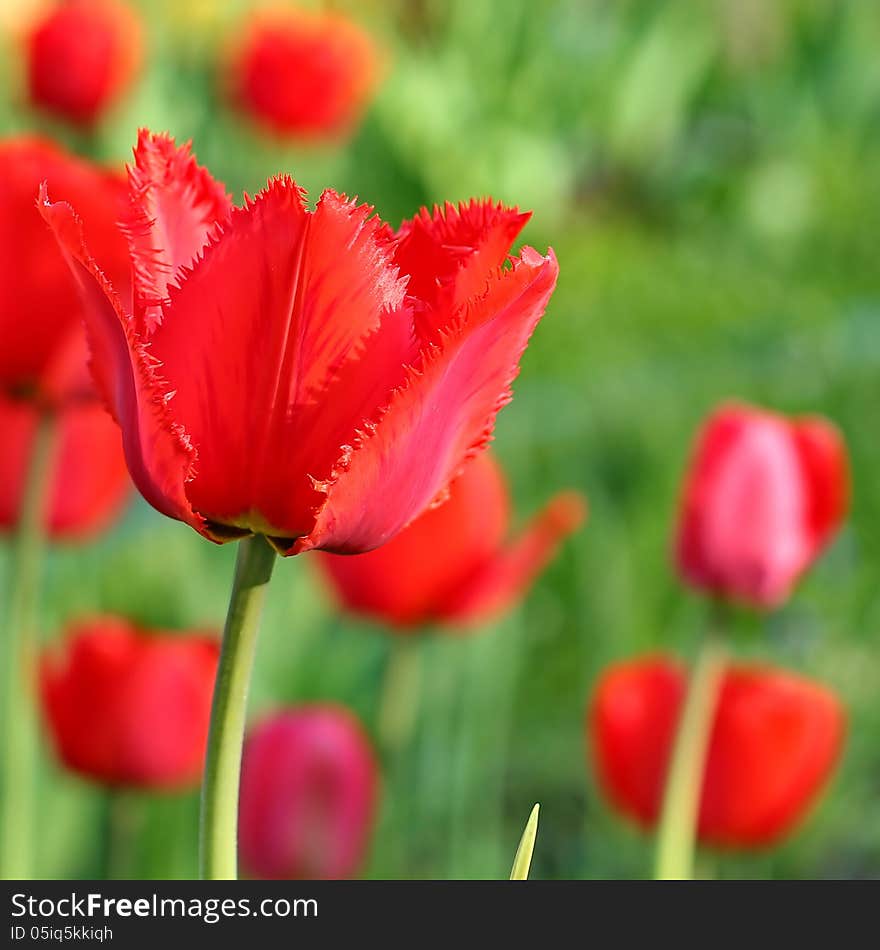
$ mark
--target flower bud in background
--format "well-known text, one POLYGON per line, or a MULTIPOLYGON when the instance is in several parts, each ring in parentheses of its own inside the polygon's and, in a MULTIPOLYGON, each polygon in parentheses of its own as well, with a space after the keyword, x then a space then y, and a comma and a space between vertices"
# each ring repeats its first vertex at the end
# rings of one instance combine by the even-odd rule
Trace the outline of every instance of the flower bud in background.
POLYGON ((85 777, 105 785, 152 789, 178 789, 199 783, 205 753, 212 694, 220 647, 215 637, 199 634, 178 635, 141 630, 122 618, 108 617, 77 623, 69 629, 63 648, 45 653, 41 667, 41 695, 46 724, 59 757, 67 767, 85 777))
POLYGON ((371 746, 357 719, 342 706, 313 705, 276 713, 258 724, 250 733, 244 746, 239 807, 239 841, 241 869, 251 876, 266 879, 342 879, 356 875, 364 859, 374 819, 377 794, 377 763, 371 746))
POLYGON ((256 14, 245 27, 233 53, 226 80, 231 98, 237 106, 277 135, 308 139, 343 137, 353 129, 377 86, 380 70, 378 52, 370 35, 346 17, 337 13, 318 14, 301 10, 256 14))
POLYGON ((679 570, 685 581, 713 595, 767 608, 783 603, 800 575, 808 568, 836 532, 848 508, 849 482, 847 454, 841 435, 831 423, 818 417, 788 420, 781 415, 733 403, 716 410, 704 424, 686 480, 679 522, 676 553, 679 570))
POLYGON ((28 87, 32 103, 74 124, 88 126, 96 122, 108 108, 127 91, 139 68, 142 57, 142 29, 140 19, 129 5, 117 0, 68 0, 52 5, 45 15, 37 20, 27 40, 28 87))
MULTIPOLYGON (((722 846, 748 848, 774 844, 792 830, 816 800, 838 761, 845 730, 845 713, 831 690, 787 671, 757 665, 730 666, 724 678, 710 739, 701 797, 698 832, 701 841, 722 846)), ((686 672, 675 660, 658 656, 617 664, 604 673, 595 690, 587 719, 594 763, 602 789, 615 807, 648 828, 658 821, 667 770, 686 687, 686 672)))
POLYGON ((555 553, 561 540, 578 527, 584 517, 585 503, 579 495, 570 492, 557 495, 510 541, 510 499, 505 477, 496 460, 487 451, 468 463, 461 476, 452 483, 448 500, 424 513, 391 541, 369 553, 351 556, 320 554, 318 560, 344 607, 401 628, 409 628, 435 621, 455 623, 475 623, 502 612, 522 596, 555 553))
MULTIPOLYGON (((47 515, 47 531, 54 540, 79 539, 96 533, 107 527, 120 512, 132 486, 123 455, 119 428, 98 401, 82 401, 68 404, 58 412, 58 429, 47 515)), ((10 399, 0 393, 0 530, 12 530, 17 526, 27 470, 38 421, 38 409, 24 401, 10 399)))
POLYGON ((96 245, 106 275, 119 284, 121 294, 129 288, 131 266, 125 239, 116 226, 127 204, 124 176, 69 154, 47 140, 30 137, 12 137, 0 141, 0 362, 0 391, 32 402, 59 404, 71 397, 96 396, 87 364, 88 353, 83 322, 83 306, 77 284, 35 204, 42 181, 48 181, 59 196, 76 203, 88 240, 96 245))

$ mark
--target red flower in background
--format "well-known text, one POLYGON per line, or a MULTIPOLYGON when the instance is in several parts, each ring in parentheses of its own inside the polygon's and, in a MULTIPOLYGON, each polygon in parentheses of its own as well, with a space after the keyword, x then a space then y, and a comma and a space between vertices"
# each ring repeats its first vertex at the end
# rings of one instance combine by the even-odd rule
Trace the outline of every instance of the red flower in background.
MULTIPOLYGON (((128 495, 131 485, 122 451, 119 429, 104 408, 97 401, 80 401, 66 406, 58 415, 58 431, 47 517, 47 529, 54 539, 79 538, 98 532, 108 525, 119 512, 128 495)), ((31 449, 38 421, 38 410, 31 404, 0 395, 0 529, 14 529, 18 522, 26 474, 31 456, 31 449)))
POLYGON ((846 450, 838 430, 821 417, 789 420, 783 416, 741 405, 727 405, 719 409, 705 422, 686 482, 678 530, 677 557, 680 572, 688 582, 715 595, 771 608, 786 600, 795 581, 806 570, 838 529, 848 507, 849 483, 846 450))
POLYGON ((140 20, 131 7, 116 0, 69 0, 53 5, 47 14, 36 23, 27 41, 28 77, 30 96, 33 103, 75 124, 90 126, 128 89, 140 65, 142 56, 142 33, 140 20))
POLYGON ((207 738, 212 693, 220 646, 215 638, 203 635, 180 636, 141 631, 124 619, 109 617, 80 623, 70 629, 63 650, 44 655, 41 670, 41 692, 46 722, 58 754, 68 768, 105 785, 158 789, 170 789, 194 785, 200 780, 207 738))
POLYGON ((230 95, 240 108, 279 135, 304 138, 337 137, 346 133, 355 125, 377 84, 379 76, 378 54, 372 38, 351 20, 339 14, 318 14, 300 10, 258 14, 252 18, 238 41, 229 72, 230 95))
POLYGON ((285 555, 316 548, 357 554, 385 543, 441 495, 469 457, 484 447, 518 369, 518 360, 556 285, 557 261, 527 248, 506 268, 508 249, 529 216, 486 202, 422 213, 395 233, 371 216, 372 210, 326 190, 313 213, 304 208, 302 191, 288 178, 276 178, 258 197, 231 211, 221 188, 168 138, 141 134, 131 175, 131 207, 125 224, 136 278, 133 308, 126 307, 86 249, 79 220, 69 204, 43 198, 42 208, 92 304, 86 311, 96 380, 121 426, 129 471, 142 493, 159 511, 187 523, 217 543, 261 532, 285 555))
POLYGON ((344 707, 315 705, 278 713, 254 727, 245 743, 242 766, 239 811, 239 841, 241 866, 252 876, 267 879, 340 879, 355 876, 363 860, 374 819, 377 793, 377 765, 370 743, 356 718, 344 707))
POLYGON ((502 469, 487 451, 475 458, 451 485, 449 499, 421 516, 388 543, 370 553, 353 556, 322 554, 319 562, 346 608, 374 616, 398 627, 413 627, 433 621, 472 623, 501 612, 521 596, 555 552, 560 541, 582 522, 585 504, 578 494, 567 493, 556 496, 513 541, 507 541, 510 518, 509 493, 502 469))
MULTIPOLYGON (((751 847, 772 844, 785 835, 802 818, 827 781, 839 756, 845 728, 845 715, 835 695, 825 687, 785 671, 763 666, 732 666, 725 675, 710 739, 700 807, 698 833, 702 841, 724 846, 751 847)), ((618 809, 650 828, 658 820, 667 768, 686 685, 686 674, 679 664, 668 658, 652 657, 614 666, 605 673, 596 688, 589 713, 588 725, 598 777, 606 794, 618 809)))
POLYGON ((127 244, 115 225, 124 210, 126 195, 122 176, 68 154, 48 141, 20 136, 0 142, 0 360, 0 390, 17 396, 57 402, 72 394, 94 391, 87 365, 87 350, 83 320, 83 306, 75 281, 35 204, 41 181, 48 180, 58 197, 71 201, 80 209, 86 238, 100 255, 107 272, 123 291, 130 283, 127 244))

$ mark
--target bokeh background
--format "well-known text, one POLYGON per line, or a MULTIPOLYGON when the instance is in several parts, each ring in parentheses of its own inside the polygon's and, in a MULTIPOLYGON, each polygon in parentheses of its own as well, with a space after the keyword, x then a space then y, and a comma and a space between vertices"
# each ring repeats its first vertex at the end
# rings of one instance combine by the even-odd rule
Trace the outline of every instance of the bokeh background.
MULTIPOLYGON (((392 0, 333 4, 366 24, 385 49, 385 80, 360 129, 346 145, 295 147, 266 138, 226 106, 220 74, 224 47, 251 2, 141 0, 149 44, 145 69, 134 90, 89 139, 32 113, 23 104, 16 42, 7 34, 2 49, 0 132, 40 130, 98 158, 125 161, 141 124, 192 140, 199 159, 239 197, 278 171, 290 172, 315 197, 325 185, 359 195, 395 225, 423 204, 486 194, 536 211, 524 240, 556 249, 562 270, 558 290, 524 360, 513 403, 500 416, 494 448, 510 475, 517 512, 524 517, 560 487, 578 488, 590 497, 591 517, 512 615, 471 637, 429 632, 415 644, 423 671, 418 723, 406 752, 384 770, 381 813, 366 873, 376 877, 504 877, 532 802, 543 805, 533 878, 641 877, 650 873, 652 842, 607 811, 585 759, 583 711, 591 685, 606 663, 649 649, 692 650, 706 607, 680 587, 668 559, 678 488, 692 435, 706 411, 731 395, 789 412, 820 411, 842 426, 854 461, 854 503, 847 528, 784 609, 767 618, 736 615, 736 650, 813 674, 839 691, 850 711, 850 731, 842 767, 816 813, 782 849, 758 855, 704 855, 700 869, 716 877, 880 876, 880 442, 876 423, 880 400, 880 5, 854 0, 707 0, 703 3, 594 0, 392 0)), ((120 525, 94 544, 51 550, 40 626, 50 640, 72 615, 119 612, 155 628, 220 627, 235 551, 214 546, 135 500, 120 525)), ((374 732, 391 638, 380 627, 340 616, 306 556, 278 564, 259 650, 251 707, 253 715, 285 703, 334 698, 351 706, 374 732)), ((40 792, 40 876, 97 876, 103 868, 107 803, 99 790, 63 773, 45 757, 40 792)), ((132 798, 132 876, 178 877, 195 875, 197 795, 132 798)), ((28 3, 3 2, 4 19, 19 15, 28 3)))

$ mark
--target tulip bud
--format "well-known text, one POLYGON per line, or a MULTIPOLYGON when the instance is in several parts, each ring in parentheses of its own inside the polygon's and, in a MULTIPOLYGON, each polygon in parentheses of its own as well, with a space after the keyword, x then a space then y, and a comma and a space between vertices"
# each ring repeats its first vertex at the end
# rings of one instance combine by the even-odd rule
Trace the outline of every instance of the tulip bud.
MULTIPOLYGON (((785 837, 806 814, 827 782, 839 757, 845 729, 845 715, 837 698, 830 690, 805 678, 770 666, 730 666, 724 676, 710 738, 700 801, 698 835, 704 843, 745 848, 770 845, 785 837)), ((685 671, 673 660, 659 656, 618 664, 605 672, 595 690, 586 722, 596 769, 603 790, 613 805, 645 827, 654 827, 659 817, 667 770, 687 683, 685 671)))
POLYGON ((141 24, 132 9, 118 0, 70 0, 54 5, 36 25, 29 38, 27 50, 30 96, 33 103, 77 125, 90 126, 127 90, 139 67, 141 58, 141 24))
POLYGON ((277 713, 255 727, 246 740, 243 757, 239 812, 239 844, 241 866, 252 876, 267 879, 340 879, 355 876, 363 860, 373 822, 376 801, 377 767, 373 751, 358 721, 346 709, 329 705, 304 707, 277 713))
POLYGON ((835 533, 848 507, 848 466, 845 446, 838 431, 823 418, 788 419, 776 414, 740 405, 727 405, 719 409, 705 422, 686 481, 679 523, 676 552, 679 571, 685 581, 716 596, 767 608, 784 603, 798 577, 808 568, 835 533))
POLYGON ((140 631, 124 619, 109 617, 76 624, 69 631, 62 650, 44 655, 41 671, 41 697, 47 725, 59 757, 69 769, 104 785, 152 789, 171 789, 194 785, 200 780, 205 752, 213 688, 220 647, 213 637, 198 635, 180 636, 140 631))

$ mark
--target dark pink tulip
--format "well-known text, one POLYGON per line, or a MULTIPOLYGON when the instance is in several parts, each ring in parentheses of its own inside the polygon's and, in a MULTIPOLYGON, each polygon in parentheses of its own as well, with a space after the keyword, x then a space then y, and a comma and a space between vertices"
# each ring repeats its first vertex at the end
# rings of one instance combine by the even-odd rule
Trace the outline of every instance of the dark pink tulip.
POLYGON ((685 581, 714 595, 763 607, 777 606, 787 598, 794 584, 837 531, 848 507, 849 479, 846 449, 838 430, 819 416, 795 419, 743 405, 730 404, 717 409, 702 428, 686 482, 677 537, 677 563, 685 581))
POLYGON ((377 764, 370 744, 358 720, 342 706, 316 705, 276 713, 258 724, 251 732, 244 746, 239 811, 239 846, 242 871, 251 876, 266 879, 340 879, 355 876, 364 858, 374 817, 377 787, 377 764))

